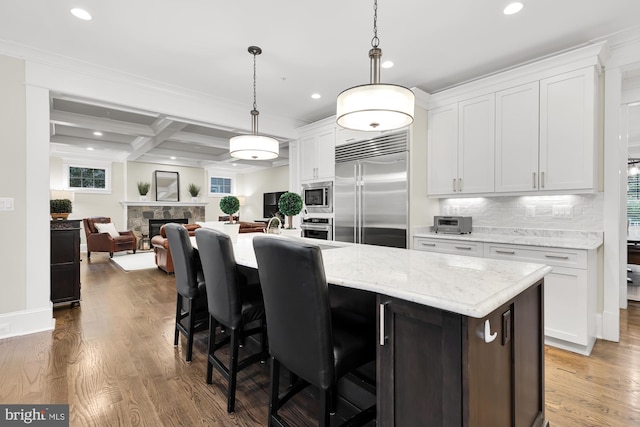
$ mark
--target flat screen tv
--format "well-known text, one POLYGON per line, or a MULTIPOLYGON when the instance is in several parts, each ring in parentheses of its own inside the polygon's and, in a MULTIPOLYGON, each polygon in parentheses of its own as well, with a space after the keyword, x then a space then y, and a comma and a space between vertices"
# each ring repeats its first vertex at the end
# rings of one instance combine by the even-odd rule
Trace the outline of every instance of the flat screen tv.
POLYGON ((278 201, 281 196, 286 191, 282 191, 278 192, 273 192, 263 193, 263 218, 267 219, 273 217, 278 211, 278 201))

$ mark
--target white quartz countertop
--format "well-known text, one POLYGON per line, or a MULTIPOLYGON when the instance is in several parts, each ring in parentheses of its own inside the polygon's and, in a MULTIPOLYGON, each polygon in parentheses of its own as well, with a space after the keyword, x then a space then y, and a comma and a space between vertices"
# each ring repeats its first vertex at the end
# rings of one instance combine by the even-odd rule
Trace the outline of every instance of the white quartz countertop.
MULTIPOLYGON (((367 245, 356 245, 339 242, 296 238, 321 246, 326 276, 329 283, 378 293, 476 318, 482 318, 527 289, 551 271, 550 267, 538 264, 469 257, 367 245)), ((252 243, 253 237, 261 234, 248 233, 239 235, 234 247, 236 263, 250 267, 258 268, 252 243)), ((279 236, 270 235, 271 238, 288 238, 279 236)))
POLYGON ((603 244, 603 233, 599 232, 588 232, 553 230, 491 228, 475 228, 470 234, 456 234, 436 233, 432 231, 427 227, 415 229, 413 236, 452 240, 510 244, 575 249, 584 249, 589 250, 596 249, 603 244))

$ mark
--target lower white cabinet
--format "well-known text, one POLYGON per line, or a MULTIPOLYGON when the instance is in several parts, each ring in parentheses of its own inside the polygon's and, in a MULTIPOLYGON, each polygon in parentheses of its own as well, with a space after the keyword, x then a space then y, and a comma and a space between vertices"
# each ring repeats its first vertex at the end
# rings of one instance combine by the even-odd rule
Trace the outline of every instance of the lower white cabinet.
POLYGON ((414 249, 442 253, 451 253, 497 259, 544 264, 551 266, 553 270, 545 277, 544 290, 544 308, 545 344, 586 355, 590 354, 596 339, 597 285, 597 259, 596 250, 574 249, 492 243, 474 241, 420 237, 414 237, 414 249), (472 249, 457 249, 464 246, 472 249))

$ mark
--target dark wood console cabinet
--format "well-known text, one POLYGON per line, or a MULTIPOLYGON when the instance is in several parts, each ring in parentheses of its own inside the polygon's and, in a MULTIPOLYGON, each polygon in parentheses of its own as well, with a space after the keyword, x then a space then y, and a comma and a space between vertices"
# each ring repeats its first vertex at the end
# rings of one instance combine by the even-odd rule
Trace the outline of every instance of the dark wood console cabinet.
POLYGON ((543 282, 541 281, 481 320, 381 295, 377 296, 380 307, 378 315, 383 324, 378 348, 377 393, 377 425, 388 427, 439 427, 539 427, 547 424, 544 415, 543 282), (490 322, 490 336, 496 333, 495 340, 485 343, 485 320, 490 322))
POLYGON ((50 243, 51 263, 51 301, 54 303, 75 303, 80 301, 80 220, 53 220, 50 227, 51 233, 50 243))

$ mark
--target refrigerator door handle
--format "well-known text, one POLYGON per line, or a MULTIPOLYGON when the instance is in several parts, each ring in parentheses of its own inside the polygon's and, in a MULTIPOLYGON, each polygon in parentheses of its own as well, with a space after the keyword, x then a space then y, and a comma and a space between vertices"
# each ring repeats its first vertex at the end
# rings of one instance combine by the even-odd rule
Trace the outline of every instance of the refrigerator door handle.
POLYGON ((357 236, 357 232, 358 226, 357 222, 358 218, 358 162, 353 165, 354 169, 353 173, 354 179, 354 185, 353 200, 354 204, 353 227, 353 242, 358 244, 357 236))
POLYGON ((364 184, 363 180, 364 170, 364 165, 361 163, 359 163, 359 174, 358 178, 360 182, 359 189, 360 206, 358 211, 359 221, 359 227, 358 225, 359 232, 359 236, 358 243, 363 243, 364 213, 363 214, 364 206, 364 184))

